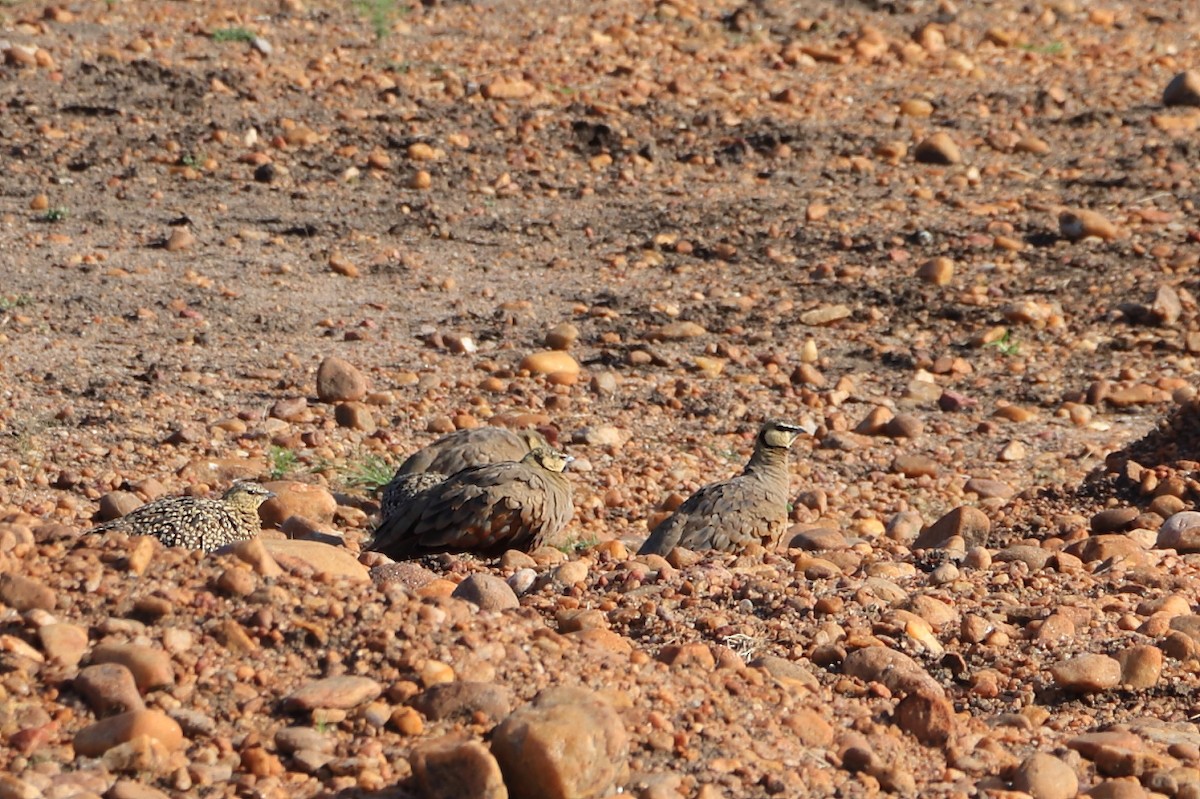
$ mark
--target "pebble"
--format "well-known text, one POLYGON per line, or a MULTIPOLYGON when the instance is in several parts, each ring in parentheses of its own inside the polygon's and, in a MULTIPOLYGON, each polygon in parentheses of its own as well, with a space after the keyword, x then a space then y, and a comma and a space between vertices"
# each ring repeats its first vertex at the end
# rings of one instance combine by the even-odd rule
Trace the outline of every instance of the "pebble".
POLYGON ((490 100, 517 100, 527 98, 536 91, 536 87, 531 83, 522 79, 513 79, 499 78, 484 85, 480 91, 481 95, 490 100))
POLYGON ((843 663, 843 671, 846 675, 856 677, 865 682, 879 682, 895 693, 914 693, 923 690, 941 694, 941 688, 917 661, 907 654, 882 646, 869 646, 849 652, 843 663))
POLYGON ((371 580, 377 585, 383 586, 392 582, 414 590, 426 585, 439 578, 437 574, 415 562, 409 561, 402 561, 393 563, 387 563, 372 568, 369 573, 371 580))
POLYGON ((288 754, 305 749, 318 752, 331 753, 336 749, 337 742, 335 737, 323 733, 311 727, 294 726, 282 728, 276 732, 274 738, 276 747, 281 753, 288 754))
POLYGON ((794 527, 788 531, 788 547, 811 551, 845 550, 849 545, 843 533, 835 528, 823 527, 808 528, 794 527))
POLYGON ((477 573, 469 576, 459 583, 453 592, 452 596, 472 603, 487 611, 502 610, 520 607, 520 603, 514 590, 504 579, 490 574, 477 573))
POLYGON ((823 306, 801 313, 798 320, 803 324, 809 326, 826 326, 850 317, 853 313, 847 305, 839 305, 823 306))
MULTIPOLYGON (((434 741, 423 743, 414 750, 410 758, 414 775, 422 799, 508 799, 509 795, 497 759, 489 749, 478 741, 464 740, 461 736, 451 735, 434 741)), ((533 793, 529 797, 558 797, 577 796, 573 794, 533 793)))
POLYGON ((153 787, 132 779, 118 779, 104 795, 104 799, 169 799, 167 794, 153 787))
POLYGON ((144 503, 135 493, 127 491, 112 491, 101 496, 98 502, 97 521, 106 521, 123 517, 144 503))
POLYGON ((344 359, 334 356, 329 356, 324 359, 318 368, 316 379, 316 388, 318 397, 322 402, 330 403, 361 400, 368 392, 368 383, 366 377, 354 366, 344 359))
POLYGON ((970 478, 963 487, 965 492, 977 494, 981 499, 994 498, 1007 499, 1015 495, 1015 488, 1001 481, 985 478, 970 478))
POLYGON ((285 707, 290 710, 310 711, 320 709, 350 709, 375 700, 382 694, 382 685, 369 677, 345 675, 310 681, 288 695, 284 701, 285 707))
POLYGON ((370 571, 364 566, 345 548, 317 541, 295 540, 263 539, 266 550, 282 568, 291 569, 293 564, 301 564, 317 572, 362 582, 369 582, 371 578, 370 571))
POLYGON ((1156 646, 1148 645, 1134 645, 1120 651, 1116 656, 1121 668, 1121 683, 1133 690, 1148 690, 1157 685, 1161 675, 1164 659, 1164 652, 1156 646))
MULTIPOLYGON (((1149 795, 1143 787, 1135 781, 1125 780, 1105 780, 1096 784, 1082 795, 1093 799, 1146 799, 1149 795)), ((1182 793, 1176 795, 1178 799, 1183 799, 1182 793)))
POLYGON ((230 546, 230 553, 251 567, 255 573, 263 577, 272 578, 278 577, 283 573, 282 569, 270 554, 260 538, 256 538, 236 542, 230 546))
POLYGON ((928 456, 917 454, 900 454, 895 457, 891 467, 892 471, 910 478, 923 477, 936 477, 940 471, 937 462, 928 456))
POLYGON ((73 682, 74 688, 85 700, 97 716, 142 709, 144 705, 131 671, 121 663, 106 663, 86 667, 77 674, 73 682))
POLYGON ((1179 552, 1200 552, 1200 512, 1194 511, 1181 511, 1168 517, 1159 528, 1154 547, 1162 549, 1173 549, 1179 552))
POLYGON ((347 402, 336 405, 334 415, 335 421, 339 427, 371 433, 375 432, 377 426, 371 409, 365 404, 358 402, 347 402))
POLYGON ((955 263, 949 258, 940 256, 926 261, 918 268, 917 277, 926 282, 936 286, 947 286, 953 280, 955 269, 955 263))
POLYGON ((940 690, 931 690, 927 686, 906 695, 897 705, 895 711, 896 724, 899 728, 912 735, 923 744, 930 746, 939 746, 947 742, 954 733, 956 724, 953 705, 940 690))
POLYGON ((1164 89, 1162 97, 1162 101, 1165 106, 1200 106, 1200 71, 1188 70, 1174 76, 1164 89))
POLYGON ((1060 212, 1058 220, 1060 232, 1064 238, 1074 242, 1093 237, 1108 241, 1117 238, 1119 232, 1117 227, 1105 217, 1097 212, 1085 209, 1067 209, 1060 212))
POLYGON ((705 335, 709 332, 702 326, 692 321, 675 321, 661 327, 648 336, 649 340, 656 341, 675 341, 700 337, 705 335))
POLYGON ((486 682, 470 681, 455 681, 432 685, 412 699, 411 705, 429 720, 438 721, 452 719, 463 719, 469 721, 477 712, 495 721, 502 719, 512 711, 512 694, 507 687, 486 682))
POLYGON ((575 433, 572 437, 572 441, 594 447, 619 447, 625 437, 619 428, 611 425, 595 425, 583 428, 575 433))
POLYGON ((578 340, 580 333, 578 328, 570 322, 561 322, 547 333, 544 342, 546 346, 553 350, 569 350, 578 340))
POLYGON ((1121 683, 1121 664, 1115 659, 1104 655, 1094 654, 1081 654, 1051 666, 1050 673, 1056 685, 1066 690, 1091 693, 1109 690, 1121 683))
POLYGON ((73 743, 76 754, 86 757, 97 757, 117 746, 131 741, 140 736, 146 736, 160 743, 169 750, 179 749, 184 744, 184 736, 178 723, 159 710, 143 710, 130 711, 106 718, 81 729, 74 737, 73 743))
POLYGON ((586 580, 591 564, 589 560, 585 558, 576 560, 561 564, 554 569, 554 579, 562 585, 571 586, 586 580))
POLYGON ((76 667, 89 647, 89 637, 87 629, 79 625, 68 623, 51 623, 39 627, 37 631, 42 650, 51 662, 68 667, 76 667))
POLYGON ((21 613, 34 609, 53 610, 56 604, 54 590, 36 580, 14 573, 0 574, 0 602, 21 613))
POLYGON ((959 537, 969 546, 986 546, 991 528, 991 521, 984 512, 971 506, 960 506, 947 513, 921 532, 911 547, 915 549, 943 548, 952 538, 959 537))
POLYGON ((580 371, 580 365, 571 355, 561 350, 548 350, 529 354, 522 359, 518 367, 521 371, 527 371, 533 374, 540 374, 549 375, 553 374, 578 375, 580 371))
POLYGON ((914 159, 920 163, 943 165, 954 165, 962 162, 962 152, 950 135, 945 132, 937 132, 926 138, 916 145, 913 151, 914 159))
POLYGON ((132 675, 139 691, 143 693, 153 689, 173 685, 176 679, 170 655, 164 651, 139 644, 100 644, 93 649, 90 661, 94 664, 116 663, 126 667, 132 675))
POLYGON ((1028 794, 1034 799, 1070 799, 1078 793, 1078 778, 1073 768, 1062 760, 1050 754, 1039 752, 1028 756, 1017 768, 1012 779, 1013 788, 1028 794))
POLYGON ((1093 515, 1090 520, 1090 529, 1095 534, 1105 534, 1125 531, 1128 527, 1138 516, 1140 512, 1137 508, 1131 507, 1112 508, 1101 511, 1093 515))
POLYGON ((920 418, 912 414, 906 413, 901 413, 892 418, 885 424, 883 432, 892 438, 918 439, 924 432, 924 425, 920 418))
POLYGON ((287 480, 265 482, 263 486, 277 495, 260 505, 259 514, 267 528, 276 528, 282 526, 285 521, 293 516, 299 516, 325 526, 331 523, 337 508, 337 501, 329 490, 321 486, 287 480))
POLYGON ((510 794, 531 799, 558 799, 564 797, 602 797, 612 792, 628 775, 629 738, 620 717, 610 704, 592 691, 579 687, 552 687, 544 690, 530 703, 510 714, 492 732, 491 750, 500 766, 510 794))

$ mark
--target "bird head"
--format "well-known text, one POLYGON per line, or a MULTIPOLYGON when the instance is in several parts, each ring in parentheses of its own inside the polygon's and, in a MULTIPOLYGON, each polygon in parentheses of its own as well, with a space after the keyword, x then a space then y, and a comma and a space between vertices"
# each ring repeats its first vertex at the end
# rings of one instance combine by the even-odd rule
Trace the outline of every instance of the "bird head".
POLYGON ((758 446, 774 449, 788 449, 803 431, 800 426, 778 420, 769 420, 761 427, 758 438, 758 446))
POLYGON ((532 450, 523 458, 522 462, 536 465, 548 471, 559 473, 563 472, 574 458, 556 449, 548 447, 540 447, 532 450))
POLYGON ((224 493, 222 498, 233 503, 246 505, 256 508, 264 502, 277 495, 273 492, 259 484, 247 481, 239 481, 232 484, 228 490, 224 493))

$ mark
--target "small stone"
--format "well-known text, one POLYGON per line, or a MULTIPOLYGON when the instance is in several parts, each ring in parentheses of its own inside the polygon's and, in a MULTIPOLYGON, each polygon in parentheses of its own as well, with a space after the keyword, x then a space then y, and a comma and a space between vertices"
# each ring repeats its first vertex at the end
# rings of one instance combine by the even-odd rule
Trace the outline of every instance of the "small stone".
POLYGON ((859 423, 854 429, 854 432, 863 435, 878 435, 883 433, 885 426, 894 416, 893 412, 888 408, 884 406, 875 406, 859 423))
POLYGON ((562 373, 570 375, 578 375, 580 368, 579 364, 572 356, 561 350, 547 350, 525 356, 520 363, 518 369, 532 373, 548 375, 562 373))
POLYGON ((893 460, 892 471, 910 478, 926 476, 935 478, 939 472, 937 461, 927 456, 916 454, 900 454, 893 460))
POLYGON ((170 656, 164 651, 137 644, 100 644, 93 649, 90 660, 94 664, 116 663, 126 667, 132 675, 140 692, 173 685, 176 679, 170 656))
POLYGON ((895 693, 915 693, 924 691, 936 694, 941 693, 941 688, 917 661, 907 654, 882 646, 869 646, 849 653, 843 662, 842 667, 844 673, 866 682, 879 682, 895 693))
POLYGON ((623 436, 619 428, 611 425, 597 425, 586 427, 579 431, 571 438, 575 441, 594 447, 618 447, 622 442, 623 436))
POLYGON ((320 709, 350 709, 375 700, 382 694, 382 686, 375 680, 362 676, 345 675, 316 680, 306 683, 286 697, 284 704, 288 710, 310 711, 320 709))
MULTIPOLYGON (((1090 799, 1147 799, 1149 795, 1143 787, 1135 781, 1124 779, 1102 780, 1081 795, 1090 799)), ((1175 795, 1177 799, 1186 799, 1185 786, 1181 786, 1180 792, 1175 795)))
POLYGON ((330 403, 361 400, 367 394, 368 386, 365 376, 355 367, 345 360, 335 356, 329 356, 322 361, 317 371, 316 384, 318 398, 323 402, 330 403))
POLYGON ((670 341, 681 340, 699 337, 706 335, 708 331, 702 326, 694 322, 688 321, 674 321, 663 326, 648 337, 652 340, 663 341, 670 341))
POLYGON ((85 700, 97 716, 104 716, 122 712, 142 709, 144 704, 138 691, 133 675, 128 668, 118 663, 106 663, 86 667, 77 674, 73 682, 74 688, 85 700))
POLYGON ((545 345, 553 350, 569 350, 579 338, 579 329, 573 324, 568 322, 564 322, 557 325, 548 332, 545 338, 545 345))
POLYGON ((1194 511, 1182 511, 1173 514, 1167 518, 1158 530, 1155 547, 1162 549, 1173 549, 1180 552, 1195 552, 1200 551, 1200 512, 1194 511))
POLYGON ((172 232, 164 244, 165 249, 169 252, 175 252, 184 250, 193 246, 197 240, 188 227, 177 227, 172 232))
POLYGON ((1068 209, 1060 212, 1059 217, 1060 234, 1069 241, 1078 241, 1091 237, 1095 237, 1107 241, 1117 238, 1119 232, 1116 226, 1104 216, 1096 212, 1085 209, 1068 209))
POLYGON ((1121 683, 1133 690, 1148 690, 1157 685, 1163 668, 1164 655, 1162 650, 1153 645, 1137 645, 1126 648, 1116 655, 1121 667, 1121 683))
POLYGON ((605 397, 613 396, 617 393, 619 386, 618 380, 615 373, 606 371, 593 374, 589 387, 591 391, 598 396, 605 397))
POLYGON ((911 547, 916 549, 942 548, 953 536, 961 537, 967 546, 986 546, 990 531, 990 520, 984 512, 971 506, 961 506, 949 512, 921 532, 911 547))
POLYGON ((76 754, 86 757, 97 757, 117 746, 131 741, 141 736, 146 736, 157 741, 170 751, 178 749, 184 744, 184 737, 180 725, 159 710, 134 710, 101 720, 82 729, 75 735, 73 743, 76 754))
POLYGON ((1012 778, 1013 788, 1028 794, 1034 799, 1071 799, 1078 793, 1078 778, 1073 768, 1060 759, 1049 754, 1039 752, 1027 757, 1018 767, 1012 778))
POLYGON ((288 754, 305 749, 319 752, 332 753, 336 748, 336 740, 333 736, 325 734, 311 727, 292 726, 281 729, 274 736, 276 747, 281 753, 288 754))
POLYGON ((81 626, 69 623, 53 623, 39 627, 37 631, 42 650, 53 663, 73 668, 80 662, 89 645, 89 638, 87 629, 81 626))
POLYGON ((412 561, 402 561, 373 567, 370 571, 370 578, 377 585, 381 586, 391 583, 396 583, 414 590, 426 585, 439 578, 436 573, 412 561))
POLYGON ((283 574, 283 570, 266 549, 261 538, 256 538, 235 542, 230 548, 230 552, 241 561, 249 565, 255 573, 263 577, 274 578, 283 574))
POLYGON ((985 478, 970 478, 964 486, 964 491, 977 494, 982 499, 994 498, 1007 499, 1014 495, 1015 489, 1004 482, 985 478))
POLYGON ((1124 531, 1138 516, 1140 512, 1137 508, 1131 507, 1107 509, 1099 512, 1092 516, 1090 523, 1091 532, 1097 535, 1124 531))
POLYGON ((339 427, 372 433, 377 429, 373 414, 368 406, 359 402, 346 402, 335 406, 335 420, 339 427))
POLYGON ((55 593, 51 588, 34 579, 13 573, 0 574, 0 602, 21 613, 34 609, 53 610, 56 604, 55 593))
POLYGON ((918 143, 912 152, 917 162, 922 163, 942 165, 954 165, 962 162, 962 155, 961 151, 950 135, 944 132, 937 132, 918 143))
POLYGON ((469 681, 455 681, 431 685, 411 701, 412 706, 430 720, 437 721, 452 719, 471 720, 478 712, 496 722, 511 713, 512 699, 511 692, 506 687, 485 682, 469 681))
POLYGON ((131 779, 118 779, 104 795, 104 799, 169 799, 167 794, 153 787, 131 779))
POLYGON ((504 579, 491 574, 476 573, 465 578, 452 593, 453 597, 465 600, 478 606, 482 610, 503 610, 520 607, 520 603, 514 591, 504 579))
POLYGON ((952 281, 955 269, 954 261, 946 257, 937 257, 924 262, 917 271, 917 277, 926 282, 936 286, 946 286, 952 281))
POLYGON ((892 438, 917 439, 924 433, 924 426, 919 417, 908 413, 900 413, 886 423, 883 430, 884 434, 892 438))
POLYGON ((1188 70, 1174 76, 1163 91, 1162 101, 1165 106, 1200 106, 1200 71, 1188 70))
POLYGON ((482 87, 481 92, 482 96, 490 100, 517 100, 527 98, 536 91, 536 86, 522 79, 510 79, 500 78, 490 82, 482 87))
POLYGON ((280 528, 291 516, 298 516, 321 525, 331 524, 337 508, 337 501, 329 490, 321 486, 289 480, 278 480, 263 483, 264 487, 274 493, 275 497, 269 499, 260 506, 259 513, 266 528, 280 528))
POLYGON ((610 705, 593 692, 579 687, 557 687, 544 690, 529 704, 513 712, 492 731, 491 748, 512 794, 527 799, 563 799, 567 797, 602 797, 612 792, 627 777, 629 741, 620 717, 610 705))
POLYGON ((1177 291, 1169 285, 1160 285, 1157 290, 1149 310, 1152 321, 1159 325, 1172 325, 1178 321, 1183 311, 1181 299, 1177 291))
POLYGON ((850 317, 853 313, 847 305, 823 306, 801 313, 798 320, 803 324, 809 326, 826 326, 850 317))
POLYGON ((1050 669, 1051 675, 1056 685, 1067 690, 1090 693, 1105 691, 1115 687, 1121 683, 1121 666, 1118 661, 1108 656, 1096 654, 1082 654, 1054 665, 1050 669))
POLYGON ((497 760, 490 750, 480 742, 464 740, 458 736, 450 736, 418 746, 410 757, 414 774, 422 799, 508 799, 509 795, 497 760))
POLYGON ((590 566, 590 562, 586 559, 580 559, 561 564, 553 570, 554 579, 562 585, 571 586, 586 580, 590 566))
POLYGON ((896 725, 926 746, 940 746, 949 740, 955 729, 955 718, 953 706, 940 690, 935 691, 923 688, 906 695, 895 708, 896 725))

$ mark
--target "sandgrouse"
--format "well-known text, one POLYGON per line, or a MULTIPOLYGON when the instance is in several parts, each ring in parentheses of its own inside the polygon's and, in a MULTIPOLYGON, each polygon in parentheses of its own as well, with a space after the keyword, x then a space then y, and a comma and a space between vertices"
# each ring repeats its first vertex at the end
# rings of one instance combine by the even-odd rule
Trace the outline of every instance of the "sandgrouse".
POLYGON ((381 519, 385 520, 393 516, 416 495, 458 472, 469 467, 507 461, 518 461, 534 448, 550 446, 537 430, 529 429, 516 432, 496 427, 481 427, 456 431, 444 436, 409 456, 381 492, 381 519))
POLYGON ((417 492, 401 505, 395 514, 383 518, 369 547, 396 559, 408 558, 431 552, 462 551, 494 553, 508 549, 528 549, 554 542, 557 535, 574 516, 570 485, 563 472, 572 458, 555 449, 539 446, 517 460, 469 467, 417 492))
POLYGON ((706 485, 695 492, 669 517, 656 526, 638 553, 667 555, 675 547, 697 550, 738 551, 753 543, 769 546, 777 542, 786 527, 789 483, 787 461, 789 449, 802 430, 798 426, 778 421, 768 421, 760 429, 752 456, 741 474, 724 481, 706 485))
POLYGON ((167 546, 182 547, 210 552, 227 544, 256 537, 262 528, 258 510, 263 502, 275 496, 273 492, 253 482, 235 482, 218 500, 185 496, 159 499, 139 507, 122 517, 97 526, 88 532, 118 531, 133 536, 154 536, 167 546))

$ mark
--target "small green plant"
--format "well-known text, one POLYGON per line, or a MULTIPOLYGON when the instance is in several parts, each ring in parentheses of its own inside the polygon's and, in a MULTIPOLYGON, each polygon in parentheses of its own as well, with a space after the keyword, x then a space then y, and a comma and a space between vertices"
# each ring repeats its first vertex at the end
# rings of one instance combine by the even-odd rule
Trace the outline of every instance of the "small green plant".
POLYGON ((32 304, 33 300, 29 295, 20 294, 12 296, 0 296, 0 312, 6 312, 15 308, 23 307, 32 304))
POLYGON ((1018 48, 1024 51, 1037 54, 1048 55, 1056 55, 1061 53, 1065 50, 1066 44, 1062 41, 1055 41, 1045 44, 1031 44, 1027 43, 1018 45, 1018 48))
POLYGON ((1019 354, 1020 348, 1020 344, 1011 338, 1011 331, 1006 331, 1003 336, 995 341, 989 342, 984 346, 994 348, 1001 354, 1007 356, 1013 356, 1019 354))
POLYGON ((355 462, 348 465, 343 471, 343 480, 346 486, 365 489, 373 493, 392 480, 394 469, 385 458, 377 454, 372 453, 355 462))
POLYGON ((252 42, 257 36, 250 30, 243 27, 218 28, 212 32, 211 37, 214 42, 252 42))
POLYGON ((395 18, 402 13, 407 13, 408 9, 398 9, 395 0, 355 0, 354 5, 358 12, 368 20, 375 34, 377 42, 383 41, 390 33, 395 18))
POLYGON ((180 158, 180 163, 185 166, 197 169, 201 168, 207 158, 202 154, 195 154, 189 153, 180 158))
POLYGON ((557 545, 556 548, 568 556, 584 552, 590 549, 600 543, 600 539, 594 536, 588 536, 557 545))
POLYGON ((282 479, 295 471, 298 461, 298 457, 294 451, 273 445, 269 447, 267 455, 269 463, 268 474, 272 480, 282 479))
POLYGON ((51 207, 44 212, 40 218, 43 222, 56 223, 65 220, 68 214, 67 209, 63 207, 51 207))

